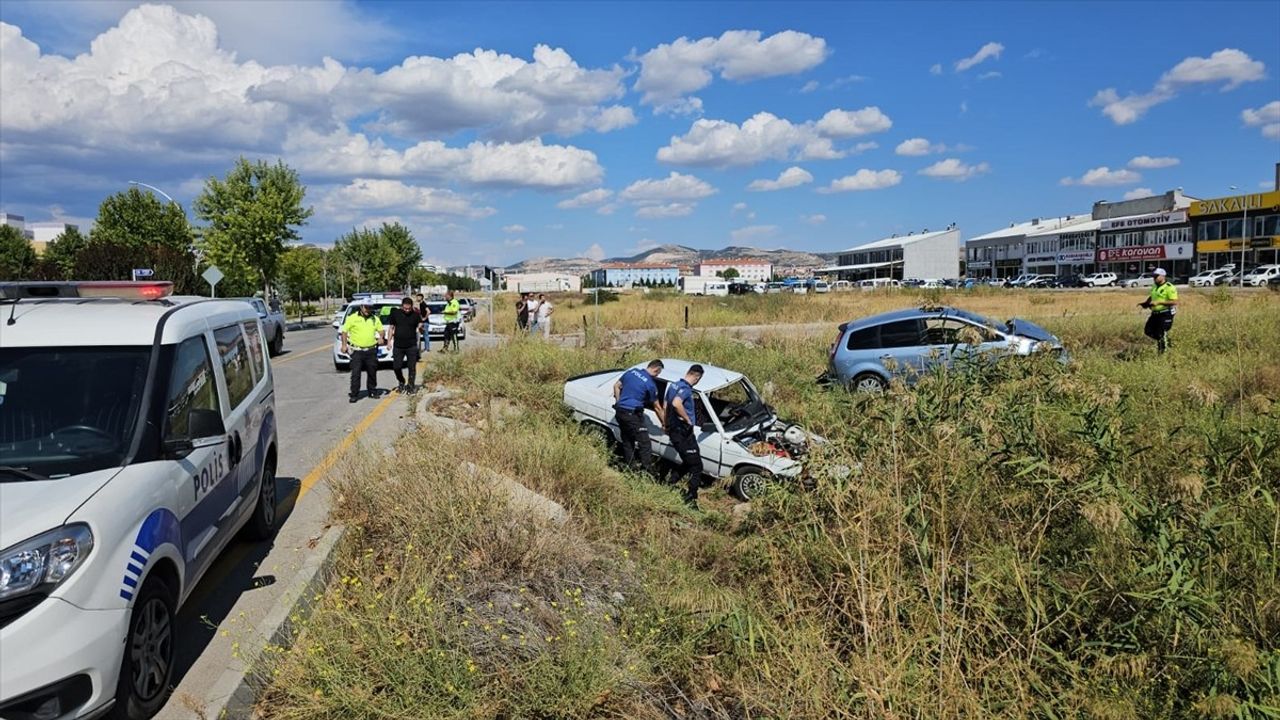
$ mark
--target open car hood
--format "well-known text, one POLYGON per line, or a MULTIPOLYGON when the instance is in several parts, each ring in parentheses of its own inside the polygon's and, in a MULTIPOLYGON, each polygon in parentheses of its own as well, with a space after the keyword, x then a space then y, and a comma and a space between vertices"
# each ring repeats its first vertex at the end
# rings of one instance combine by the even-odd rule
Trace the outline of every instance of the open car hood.
POLYGON ((1008 321, 1008 328, 1011 333, 1039 341, 1046 342, 1058 342, 1058 339, 1051 333, 1042 327, 1028 321, 1016 318, 1014 318, 1008 321))

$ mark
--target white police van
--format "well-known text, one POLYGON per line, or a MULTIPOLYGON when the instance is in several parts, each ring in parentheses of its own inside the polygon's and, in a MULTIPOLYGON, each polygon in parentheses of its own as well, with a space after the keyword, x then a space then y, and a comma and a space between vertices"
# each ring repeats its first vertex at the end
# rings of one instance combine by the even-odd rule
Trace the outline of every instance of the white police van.
POLYGON ((170 297, 170 283, 0 283, 0 718, 149 718, 169 696, 175 646, 174 615, 218 554, 241 529, 257 539, 275 532, 277 443, 272 373, 257 312, 246 302, 170 297))

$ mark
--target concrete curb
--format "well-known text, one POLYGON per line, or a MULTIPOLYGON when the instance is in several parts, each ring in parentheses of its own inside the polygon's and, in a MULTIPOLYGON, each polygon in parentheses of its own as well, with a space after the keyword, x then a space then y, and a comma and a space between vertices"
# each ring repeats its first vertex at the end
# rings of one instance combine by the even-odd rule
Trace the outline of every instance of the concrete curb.
POLYGON ((324 590, 331 575, 338 545, 345 532, 343 526, 330 526, 319 538, 309 555, 270 611, 257 626, 254 636, 245 642, 249 646, 242 651, 244 667, 226 669, 211 688, 204 699, 203 718, 226 720, 247 720, 253 717, 253 708, 264 686, 253 672, 253 667, 265 648, 271 645, 287 645, 296 631, 295 614, 298 620, 305 619, 310 613, 313 598, 324 590))

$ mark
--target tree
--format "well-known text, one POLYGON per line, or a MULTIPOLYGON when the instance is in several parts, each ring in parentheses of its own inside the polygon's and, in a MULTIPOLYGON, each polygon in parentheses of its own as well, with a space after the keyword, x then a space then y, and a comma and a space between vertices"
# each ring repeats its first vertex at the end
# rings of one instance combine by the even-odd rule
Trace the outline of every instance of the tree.
POLYGON ((398 261, 395 250, 390 241, 379 231, 361 228, 345 234, 335 242, 333 253, 334 261, 342 271, 349 272, 354 284, 355 291, 380 291, 400 287, 403 283, 404 277, 397 279, 398 261))
POLYGON ((323 270, 325 262, 325 252, 315 247, 291 247, 281 257, 279 278, 284 287, 288 297, 292 299, 312 300, 320 298, 324 292, 323 270))
MULTIPOLYGON (((161 245, 140 246, 117 243, 113 241, 91 239, 76 255, 70 275, 78 279, 117 280, 130 279, 132 268, 151 268, 154 272, 152 279, 173 282, 175 294, 205 294, 208 290, 207 284, 196 275, 196 258, 190 249, 183 250, 161 245)), ((219 295, 226 295, 219 284, 219 295)))
POLYGON ((88 240, 75 226, 67 228, 47 245, 42 260, 48 264, 49 271, 53 279, 69 280, 74 278, 76 256, 87 245, 88 240))
POLYGON ((31 279, 37 264, 38 258, 35 250, 22 232, 13 226, 7 225, 0 225, 0 280, 9 281, 31 279))
POLYGON ((717 274, 727 280, 732 280, 740 277, 740 272, 736 268, 730 267, 717 274))
POLYGON ((191 228, 184 211, 175 203, 162 201, 153 194, 132 187, 127 190, 109 196, 100 204, 97 217, 89 238, 91 242, 108 242, 115 246, 138 247, 161 245, 182 251, 189 250, 193 243, 191 228))
MULTIPOLYGON (((228 260, 243 261, 256 275, 264 290, 268 291, 279 270, 279 262, 287 243, 299 239, 297 228, 305 224, 314 211, 303 205, 306 190, 299 180, 297 172, 279 160, 273 165, 261 160, 251 163, 242 156, 223 181, 210 177, 193 205, 198 217, 209 224, 205 234, 206 256, 220 255, 228 260)), ((215 262, 225 273, 228 269, 215 262)))
POLYGON ((422 250, 408 228, 398 223, 384 223, 379 231, 391 246, 397 259, 392 274, 397 280, 397 286, 402 286, 406 282, 410 281, 412 271, 422 262, 422 250))

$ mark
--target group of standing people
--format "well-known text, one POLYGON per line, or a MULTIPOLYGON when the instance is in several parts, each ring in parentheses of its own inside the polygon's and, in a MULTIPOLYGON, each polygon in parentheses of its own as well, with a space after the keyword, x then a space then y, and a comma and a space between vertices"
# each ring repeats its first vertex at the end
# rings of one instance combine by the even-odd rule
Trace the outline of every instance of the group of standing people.
POLYGON ((540 331, 544 337, 549 339, 551 332, 552 315, 554 311, 554 307, 544 294, 539 294, 535 297, 533 293, 521 293, 516 304, 516 312, 517 326, 519 330, 528 332, 532 335, 537 335, 540 331))
MULTIPOLYGON (((422 354, 430 351, 429 306, 420 292, 415 298, 404 297, 399 307, 390 308, 385 325, 371 303, 360 303, 356 312, 347 315, 340 332, 340 350, 350 358, 349 403, 358 402, 362 374, 366 377, 367 397, 375 398, 385 394, 377 387, 378 348, 390 344, 393 370, 400 392, 416 393, 416 371, 422 354)), ((451 290, 446 295, 442 313, 444 324, 443 351, 459 351, 458 331, 462 318, 461 306, 451 290)))
POLYGON ((631 466, 637 458, 643 470, 657 478, 653 465, 651 441, 643 412, 652 409, 682 461, 674 479, 678 484, 684 477, 685 489, 682 497, 687 505, 695 511, 704 468, 695 432, 700 423, 693 389, 704 375, 704 368, 698 364, 692 364, 680 380, 668 384, 664 398, 660 398, 656 381, 665 366, 661 359, 654 359, 642 370, 635 368, 626 371, 613 386, 615 417, 620 433, 624 465, 631 466))

